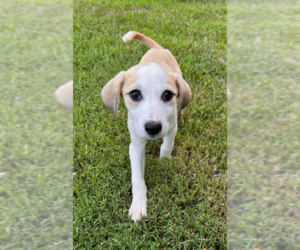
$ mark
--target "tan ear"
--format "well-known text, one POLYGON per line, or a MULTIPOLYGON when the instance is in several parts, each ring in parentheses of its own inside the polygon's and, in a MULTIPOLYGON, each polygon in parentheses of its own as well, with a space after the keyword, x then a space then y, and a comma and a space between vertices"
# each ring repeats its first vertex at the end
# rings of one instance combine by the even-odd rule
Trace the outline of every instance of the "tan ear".
POLYGON ((54 92, 55 96, 60 103, 67 107, 72 109, 73 107, 73 80, 72 80, 61 86, 54 92))
POLYGON ((186 81, 182 78, 182 76, 176 73, 175 76, 175 80, 178 90, 179 94, 178 99, 178 106, 177 104, 178 112, 178 119, 180 119, 181 114, 181 110, 187 106, 191 101, 192 99, 192 95, 191 90, 189 86, 186 81))
POLYGON ((101 94, 103 101, 108 108, 113 112, 113 119, 114 121, 116 117, 119 104, 120 98, 122 94, 122 89, 125 79, 125 71, 121 71, 121 72, 108 82, 104 87, 101 92, 101 94))

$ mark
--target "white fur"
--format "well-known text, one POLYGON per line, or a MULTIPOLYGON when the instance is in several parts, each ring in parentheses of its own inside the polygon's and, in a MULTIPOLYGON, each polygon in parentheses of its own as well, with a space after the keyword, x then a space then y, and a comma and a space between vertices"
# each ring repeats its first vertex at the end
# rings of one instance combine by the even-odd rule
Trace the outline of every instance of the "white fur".
POLYGON ((165 136, 170 130, 174 129, 176 123, 177 117, 177 105, 174 106, 169 103, 162 100, 162 95, 165 90, 168 90, 168 86, 167 77, 165 73, 162 68, 158 64, 154 63, 149 64, 141 67, 137 72, 137 79, 138 85, 143 97, 141 101, 139 101, 137 108, 131 111, 125 97, 125 102, 126 106, 129 111, 129 120, 130 122, 129 131, 133 131, 140 137, 150 139, 161 138, 165 136), (150 136, 145 129, 145 124, 150 121, 159 122, 162 124, 162 129, 160 133, 154 136, 150 136))
POLYGON ((146 205, 147 203, 147 190, 144 178, 145 164, 145 146, 148 138, 149 139, 163 138, 164 140, 160 150, 160 157, 171 157, 171 153, 174 145, 174 140, 177 130, 177 106, 163 101, 161 97, 164 91, 169 89, 166 75, 162 68, 157 63, 151 63, 141 67, 137 72, 138 89, 142 92, 142 100, 140 101, 135 109, 131 110, 125 98, 125 103, 129 111, 128 124, 128 128, 130 132, 131 142, 129 151, 131 164, 132 176, 132 182, 133 200, 129 212, 129 214, 134 221, 138 220, 143 216, 147 215, 146 205), (162 124, 161 132, 154 136, 150 136, 145 129, 145 124, 150 121, 159 122, 162 124))
POLYGON ((125 34, 122 38, 123 41, 125 42, 129 42, 131 39, 132 41, 132 39, 134 36, 135 35, 134 32, 130 31, 129 32, 125 34))

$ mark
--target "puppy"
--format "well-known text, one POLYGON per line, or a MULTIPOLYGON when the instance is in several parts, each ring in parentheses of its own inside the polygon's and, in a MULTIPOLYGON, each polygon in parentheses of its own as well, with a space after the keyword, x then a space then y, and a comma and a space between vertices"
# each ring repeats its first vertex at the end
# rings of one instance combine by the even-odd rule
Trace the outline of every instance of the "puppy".
POLYGON ((65 84, 59 87, 54 93, 55 96, 58 101, 63 105, 67 107, 72 109, 73 107, 73 81, 70 81, 65 84))
POLYGON ((113 113, 113 119, 116 118, 120 97, 122 97, 128 110, 128 127, 131 139, 129 150, 132 174, 132 189, 133 197, 131 206, 129 210, 129 215, 133 221, 137 221, 143 216, 147 215, 146 207, 147 205, 147 190, 144 178, 145 164, 145 146, 148 139, 163 138, 163 143, 160 149, 160 157, 171 157, 171 152, 173 148, 174 140, 177 130, 177 117, 180 118, 181 110, 189 104, 192 98, 190 87, 183 78, 179 65, 169 50, 165 49, 150 38, 138 32, 130 31, 122 38, 125 43, 134 38, 141 41, 151 49, 142 57, 139 64, 119 73, 105 85, 101 93, 102 98, 105 104, 113 113))

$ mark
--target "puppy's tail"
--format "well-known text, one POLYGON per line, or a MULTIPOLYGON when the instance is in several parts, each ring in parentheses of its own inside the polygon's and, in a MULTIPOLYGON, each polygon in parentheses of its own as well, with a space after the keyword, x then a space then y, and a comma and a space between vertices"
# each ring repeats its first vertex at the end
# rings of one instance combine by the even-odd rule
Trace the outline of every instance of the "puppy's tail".
POLYGON ((164 49, 164 48, 150 38, 138 32, 133 31, 129 31, 129 32, 125 34, 122 38, 122 39, 124 42, 128 42, 134 38, 141 41, 142 42, 146 45, 151 48, 160 49, 164 49))

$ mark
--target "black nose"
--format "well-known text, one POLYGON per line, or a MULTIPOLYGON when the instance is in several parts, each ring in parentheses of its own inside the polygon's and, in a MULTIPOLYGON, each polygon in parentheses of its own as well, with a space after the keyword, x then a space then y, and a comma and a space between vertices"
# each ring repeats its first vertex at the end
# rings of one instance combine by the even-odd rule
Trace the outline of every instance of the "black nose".
POLYGON ((145 125, 145 129, 149 135, 154 135, 158 134, 161 131, 162 127, 161 123, 157 122, 156 122, 150 121, 152 122, 147 122, 145 125))

